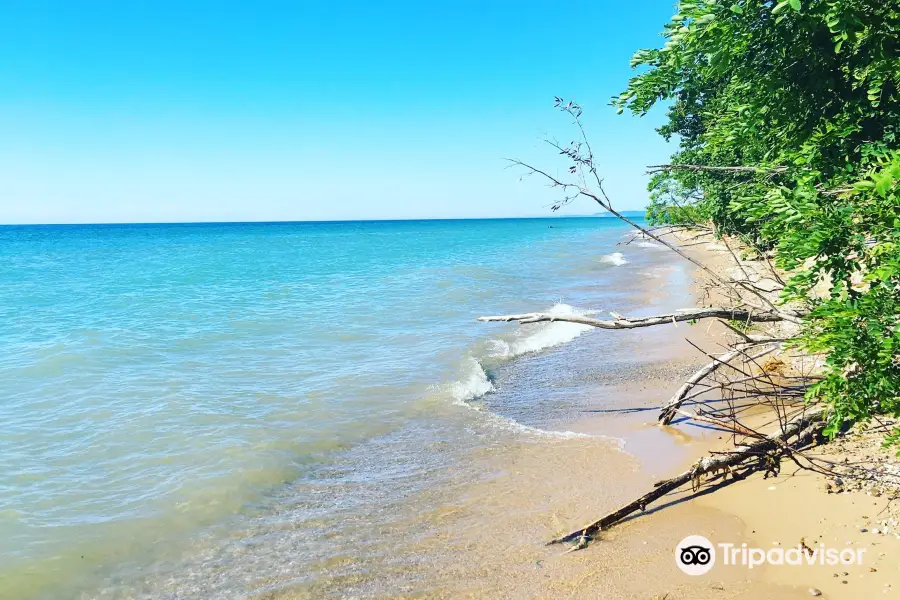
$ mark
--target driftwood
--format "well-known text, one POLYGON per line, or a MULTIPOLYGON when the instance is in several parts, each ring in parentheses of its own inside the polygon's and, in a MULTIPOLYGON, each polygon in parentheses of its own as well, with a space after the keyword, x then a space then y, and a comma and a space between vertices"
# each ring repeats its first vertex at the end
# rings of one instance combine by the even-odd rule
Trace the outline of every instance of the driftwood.
MULTIPOLYGON (((685 382, 661 410, 658 420, 661 425, 669 425, 692 389, 702 381, 721 367, 730 366, 729 362, 742 355, 744 351, 758 343, 748 343, 739 345, 700 369, 685 382)), ((774 351, 776 347, 770 347, 752 356, 749 360, 754 360, 774 351)))
POLYGON ((581 324, 604 329, 629 329, 710 318, 718 318, 735 320, 747 322, 776 322, 784 320, 782 314, 769 311, 754 311, 717 307, 682 309, 672 313, 647 317, 625 318, 615 314, 615 320, 604 320, 578 315, 559 315, 551 313, 529 313, 513 315, 493 316, 483 316, 476 320, 483 322, 505 322, 516 321, 522 324, 542 322, 568 322, 581 324))
POLYGON ((812 409, 798 416, 786 424, 779 433, 764 437, 747 446, 739 447, 733 452, 704 457, 698 461, 688 470, 673 478, 659 482, 655 485, 653 490, 585 527, 553 540, 549 544, 575 542, 574 550, 582 548, 599 533, 610 528, 635 512, 645 510, 646 506, 673 491, 687 484, 697 482, 704 475, 716 472, 726 472, 732 468, 746 463, 751 470, 759 467, 759 458, 774 450, 788 451, 801 448, 811 442, 824 426, 823 411, 819 409, 812 409), (791 443, 790 438, 797 436, 791 443))

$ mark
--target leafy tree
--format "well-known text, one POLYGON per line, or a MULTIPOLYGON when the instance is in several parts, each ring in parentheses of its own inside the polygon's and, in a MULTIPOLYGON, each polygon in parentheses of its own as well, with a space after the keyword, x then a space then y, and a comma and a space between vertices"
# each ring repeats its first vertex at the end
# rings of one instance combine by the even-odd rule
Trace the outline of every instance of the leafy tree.
MULTIPOLYGON (((648 218, 654 223, 681 223, 708 220, 723 234, 738 235, 761 252, 773 252, 778 265, 794 273, 783 293, 785 301, 799 301, 810 307, 797 345, 809 351, 827 353, 824 379, 809 394, 827 403, 831 436, 849 422, 885 413, 900 417, 900 90, 900 0, 737 0, 682 2, 664 30, 664 47, 636 52, 631 65, 640 70, 613 105, 643 115, 662 100, 668 103, 668 121, 658 130, 665 138, 677 140, 678 150, 651 180, 648 218)), ((897 431, 888 439, 900 441, 897 431)))

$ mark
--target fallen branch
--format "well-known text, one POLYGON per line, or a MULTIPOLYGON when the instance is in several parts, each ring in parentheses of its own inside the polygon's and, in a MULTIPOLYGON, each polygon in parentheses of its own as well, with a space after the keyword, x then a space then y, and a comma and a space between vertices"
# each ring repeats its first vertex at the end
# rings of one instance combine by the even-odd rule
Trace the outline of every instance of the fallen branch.
MULTIPOLYGON (((740 345, 700 369, 681 386, 661 411, 658 420, 661 425, 669 425, 684 401, 686 400, 689 392, 699 383, 722 366, 730 366, 729 362, 739 356, 749 347, 758 344, 750 343, 740 345)), ((774 351, 775 347, 770 347, 752 357, 759 358, 774 351)))
POLYGON ((673 491, 710 473, 724 471, 748 461, 754 460, 771 451, 781 448, 797 449, 809 443, 824 426, 823 411, 819 409, 814 409, 801 414, 786 425, 780 434, 768 436, 731 453, 704 457, 698 461, 687 471, 673 478, 659 482, 655 485, 653 490, 585 527, 553 540, 549 544, 576 542, 575 548, 582 548, 601 531, 608 529, 633 513, 645 510, 647 505, 673 491), (787 443, 792 436, 798 436, 794 443, 787 443))
POLYGON ((758 438, 762 437, 752 430, 745 427, 736 421, 729 423, 713 416, 699 412, 695 413, 690 413, 680 409, 676 409, 677 413, 694 420, 707 423, 728 431, 734 434, 754 438, 758 438))
POLYGON ((626 318, 622 317, 614 320, 604 320, 578 315, 561 315, 550 313, 529 313, 514 315, 492 316, 483 316, 476 320, 483 322, 505 322, 516 321, 522 324, 542 322, 568 322, 581 324, 604 329, 629 329, 709 318, 721 318, 735 320, 757 322, 775 322, 782 321, 783 317, 780 313, 759 311, 757 312, 740 309, 732 309, 717 307, 678 310, 673 313, 647 317, 626 318))

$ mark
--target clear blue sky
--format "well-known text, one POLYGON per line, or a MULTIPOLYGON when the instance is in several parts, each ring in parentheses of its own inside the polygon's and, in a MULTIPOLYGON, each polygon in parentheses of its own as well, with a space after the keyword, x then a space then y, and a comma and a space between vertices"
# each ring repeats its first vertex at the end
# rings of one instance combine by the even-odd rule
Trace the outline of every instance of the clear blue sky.
MULTIPOLYGON (((622 1, 335 2, 67 1, 9 0, 0 4, 0 223, 275 220, 525 216, 547 214, 553 191, 504 168, 504 156, 555 165, 554 156, 537 143, 545 133, 569 138, 566 119, 551 108, 554 94, 580 101, 611 191, 621 209, 637 209, 646 204, 644 166, 665 158, 671 151, 653 131, 663 114, 640 119, 615 115, 607 100, 625 87, 633 51, 660 44, 659 30, 673 12, 671 0, 622 1)), ((571 212, 594 213, 596 207, 581 203, 571 212)))

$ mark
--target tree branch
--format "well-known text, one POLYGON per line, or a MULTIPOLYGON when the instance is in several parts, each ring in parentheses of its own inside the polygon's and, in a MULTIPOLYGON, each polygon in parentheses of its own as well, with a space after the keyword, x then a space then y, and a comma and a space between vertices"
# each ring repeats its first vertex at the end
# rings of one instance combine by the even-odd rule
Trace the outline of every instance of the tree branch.
POLYGON ((733 309, 717 307, 678 310, 674 312, 656 316, 629 318, 617 318, 613 320, 604 320, 578 315, 559 315, 551 313, 529 313, 513 315, 491 316, 483 316, 476 320, 483 322, 505 322, 516 321, 522 324, 542 322, 568 322, 581 324, 604 329, 632 329, 707 318, 720 318, 756 322, 776 322, 784 320, 780 313, 770 312, 757 312, 740 309, 733 309))
MULTIPOLYGON (((709 363, 700 369, 685 382, 661 410, 658 420, 661 425, 669 425, 692 389, 701 381, 723 366, 730 366, 729 362, 742 354, 745 349, 758 344, 754 343, 742 344, 709 363)), ((753 358, 759 358, 772 352, 775 348, 771 347, 756 354, 753 358)))
MULTIPOLYGON (((563 200, 553 206, 553 211, 580 196, 591 199, 614 216, 666 247, 702 270, 715 281, 728 289, 745 303, 758 309, 768 311, 771 303, 757 291, 740 283, 726 281, 706 265, 690 256, 673 244, 636 223, 614 209, 597 171, 593 154, 580 118, 582 110, 580 106, 571 102, 565 104, 561 98, 556 98, 556 107, 570 115, 579 129, 583 142, 564 147, 549 140, 544 140, 573 162, 570 173, 580 175, 580 183, 568 183, 542 170, 516 159, 508 159, 512 166, 520 166, 527 170, 529 174, 538 174, 550 181, 552 187, 561 187, 565 195, 563 200), (584 169, 588 170, 595 179, 597 192, 592 191, 586 184, 583 174, 584 169), (739 289, 743 289, 762 299, 762 303, 742 297, 739 289), (581 151, 582 143, 587 150, 587 155, 581 151)), ((795 316, 787 312, 777 311, 783 320, 799 324, 800 320, 795 316)), ((716 167, 720 169, 747 169, 752 167, 716 167)), ((785 169, 785 167, 775 167, 772 169, 785 169)))
POLYGON ((576 542, 574 549, 585 548, 590 540, 600 532, 611 527, 638 510, 643 511, 648 504, 664 496, 670 492, 692 481, 698 481, 701 476, 718 471, 722 471, 780 448, 796 449, 810 442, 824 426, 822 409, 813 409, 800 415, 787 424, 780 433, 768 436, 736 451, 725 454, 705 457, 699 460, 687 471, 671 479, 660 482, 648 493, 583 528, 551 541, 549 544, 576 542), (796 440, 789 445, 788 441, 793 436, 797 436, 796 440))

